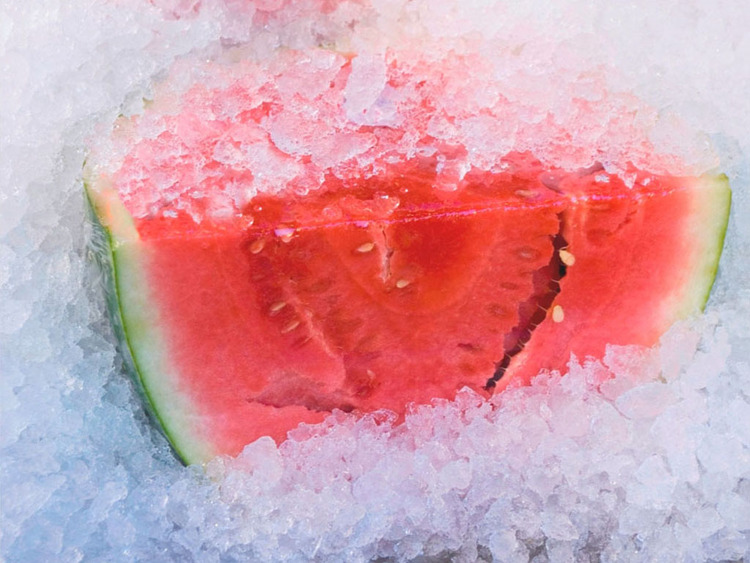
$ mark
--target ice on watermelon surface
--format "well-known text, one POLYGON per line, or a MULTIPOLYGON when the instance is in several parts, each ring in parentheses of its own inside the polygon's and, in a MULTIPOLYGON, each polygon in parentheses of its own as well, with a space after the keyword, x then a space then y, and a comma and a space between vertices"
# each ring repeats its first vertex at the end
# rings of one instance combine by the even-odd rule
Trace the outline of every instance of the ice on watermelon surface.
MULTIPOLYGON (((571 355, 602 357, 608 344, 652 345, 673 322, 700 312, 711 287, 723 244, 730 199, 726 176, 677 177, 597 162, 570 171, 554 163, 583 157, 568 148, 555 148, 554 130, 543 162, 531 152, 506 151, 501 143, 486 143, 487 134, 519 121, 517 108, 502 96, 476 101, 467 91, 488 89, 493 83, 465 73, 489 65, 479 54, 433 60, 414 50, 388 48, 382 53, 349 54, 319 49, 275 51, 260 65, 247 50, 230 49, 209 64, 187 59, 159 86, 141 115, 118 119, 110 146, 119 157, 110 162, 95 151, 87 162, 86 187, 100 238, 94 246, 108 272, 113 317, 138 382, 178 454, 188 463, 204 463, 217 454, 237 455, 246 445, 265 435, 280 442, 301 423, 320 423, 335 410, 360 414, 386 409, 401 419, 410 406, 450 398, 466 387, 486 398, 510 385, 525 385, 542 370, 563 370, 571 355)), ((633 134, 631 151, 641 150, 653 171, 669 161, 633 134)))
MULTIPOLYGON (((6 560, 328 561, 411 560, 520 561, 603 560, 740 560, 748 555, 748 310, 746 280, 748 153, 746 42, 747 15, 741 7, 692 2, 592 7, 583 3, 342 2, 169 2, 78 5, 50 3, 0 8, 3 13, 2 164, 1 246, 2 422, 0 466, 1 553, 6 560), (191 223, 191 210, 208 230, 265 193, 267 198, 291 183, 308 195, 326 182, 314 173, 351 158, 353 171, 386 163, 367 179, 388 177, 386 168, 446 156, 426 168, 445 189, 446 209, 455 209, 468 184, 507 155, 532 155, 546 170, 588 171, 596 189, 631 190, 646 180, 635 169, 654 179, 727 174, 734 190, 733 215, 719 278, 706 314, 671 327, 655 348, 608 347, 595 361, 579 357, 562 366, 563 377, 542 375, 527 385, 488 396, 480 386, 408 409, 400 419, 382 410, 365 416, 337 411, 320 424, 298 427, 283 444, 262 437, 236 457, 217 457, 200 473, 180 465, 145 414, 106 322, 98 275, 85 256, 81 172, 85 163, 111 163, 114 176, 128 156, 128 145, 107 144, 113 126, 144 143, 140 162, 150 163, 184 143, 184 151, 142 172, 156 195, 141 214, 191 223), (434 138, 460 138, 465 151, 418 152, 421 135, 406 134, 387 143, 401 155, 392 162, 377 153, 378 142, 333 142, 313 112, 300 123, 289 110, 266 122, 267 143, 223 143, 203 162, 189 144, 202 138, 211 118, 180 122, 183 95, 192 88, 210 93, 242 74, 231 71, 222 79, 203 70, 238 46, 261 71, 285 73, 276 53, 341 52, 352 62, 344 89, 341 120, 364 130, 398 129, 399 98, 387 87, 389 48, 421 52, 428 70, 446 59, 446 77, 432 72, 421 88, 444 94, 443 117, 427 123, 434 138), (208 202, 195 185, 194 207, 180 207, 174 178, 216 163, 240 169, 230 183, 218 182, 226 198, 208 202), (247 162, 263 165, 268 177, 241 173, 247 162), (504 111, 494 120, 476 108, 504 111), (86 154, 92 138, 101 155, 86 154), (283 155, 295 155, 305 166, 296 166, 283 155)), ((309 80, 280 90, 308 97, 320 94, 320 82, 309 80)), ((545 235, 548 254, 572 262, 561 250, 576 242, 564 233, 565 247, 549 241, 560 221, 545 235)), ((587 261, 571 249, 574 261, 560 281, 567 284, 587 261)), ((378 238, 354 247, 365 260, 376 257, 378 238)), ((232 114, 235 108, 196 104, 195 112, 232 114)), ((560 327, 577 317, 571 305, 562 302, 562 321, 548 326, 560 327)), ((284 226, 268 240, 282 244, 291 234, 284 226)), ((271 218, 256 212, 245 233, 271 218)), ((514 193, 507 199, 527 207, 536 201, 514 193)), ((304 109, 295 95, 283 107, 304 109)), ((320 79, 333 68, 321 63, 320 79)))

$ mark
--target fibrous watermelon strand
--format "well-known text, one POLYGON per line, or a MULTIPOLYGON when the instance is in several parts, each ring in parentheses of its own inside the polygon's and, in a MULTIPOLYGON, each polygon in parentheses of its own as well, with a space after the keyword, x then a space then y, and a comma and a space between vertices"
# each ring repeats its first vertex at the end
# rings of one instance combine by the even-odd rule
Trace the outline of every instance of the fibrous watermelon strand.
POLYGON ((566 275, 567 267, 563 254, 567 253, 568 244, 563 235, 565 224, 565 215, 563 211, 557 214, 559 225, 558 232, 552 235, 553 251, 549 263, 535 272, 533 277, 534 283, 534 291, 528 300, 520 303, 518 308, 519 322, 505 338, 503 357, 496 365, 495 373, 486 382, 485 389, 489 391, 494 389, 509 367, 514 356, 521 352, 532 336, 534 329, 544 321, 557 296, 560 292, 560 280, 566 275))

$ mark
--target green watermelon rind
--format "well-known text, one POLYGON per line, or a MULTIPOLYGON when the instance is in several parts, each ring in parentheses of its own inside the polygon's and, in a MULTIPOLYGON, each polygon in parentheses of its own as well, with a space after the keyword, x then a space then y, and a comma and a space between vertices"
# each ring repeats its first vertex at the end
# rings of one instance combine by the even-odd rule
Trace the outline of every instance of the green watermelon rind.
POLYGON ((702 176, 695 179, 691 190, 695 195, 693 202, 693 211, 685 228, 690 230, 684 236, 696 243, 693 249, 695 260, 687 279, 683 286, 683 293, 672 297, 672 302, 668 304, 673 321, 688 318, 704 310, 710 297, 718 272, 729 221, 732 196, 728 177, 724 174, 702 176))
POLYGON ((166 356, 167 352, 155 313, 156 305, 152 302, 146 282, 143 278, 142 251, 132 218, 120 201, 110 208, 110 225, 104 218, 101 206, 106 204, 92 181, 84 180, 84 189, 87 214, 92 227, 89 245, 103 277, 102 281, 110 320, 127 370, 150 415, 161 429, 179 459, 187 465, 208 460, 214 455, 208 440, 200 440, 198 432, 184 432, 184 425, 195 425, 194 410, 185 396, 178 392, 175 384, 177 380, 166 356), (140 305, 125 308, 125 295, 140 300, 140 305), (166 408, 176 404, 176 408, 166 408))

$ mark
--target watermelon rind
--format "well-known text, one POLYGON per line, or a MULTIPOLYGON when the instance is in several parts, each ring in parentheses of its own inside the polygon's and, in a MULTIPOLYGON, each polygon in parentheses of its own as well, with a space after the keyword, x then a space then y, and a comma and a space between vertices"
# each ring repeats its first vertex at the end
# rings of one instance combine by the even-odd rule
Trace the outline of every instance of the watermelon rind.
POLYGON ((675 318, 684 319, 704 310, 716 279, 729 222, 732 196, 728 177, 724 174, 705 175, 698 178, 692 187, 695 194, 693 201, 693 209, 687 226, 686 239, 695 243, 692 249, 695 259, 693 270, 686 273, 688 277, 683 286, 686 292, 677 298, 679 304, 675 304, 674 309, 675 318))
POLYGON ((143 261, 146 257, 132 218, 114 190, 91 180, 88 176, 84 181, 85 199, 91 226, 90 247, 103 275, 103 286, 112 327, 120 346, 125 365, 146 405, 150 415, 161 428, 178 457, 187 465, 212 458, 214 454, 210 442, 202 439, 195 407, 180 390, 178 374, 170 363, 160 328, 158 309, 152 301, 149 285, 145 279, 143 261))

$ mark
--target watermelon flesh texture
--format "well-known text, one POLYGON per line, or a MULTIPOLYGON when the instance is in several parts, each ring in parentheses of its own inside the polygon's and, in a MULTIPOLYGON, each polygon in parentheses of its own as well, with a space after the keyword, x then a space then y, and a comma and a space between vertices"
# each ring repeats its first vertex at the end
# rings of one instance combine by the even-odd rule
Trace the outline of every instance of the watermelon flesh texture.
POLYGON ((186 463, 203 462, 217 454, 238 454, 245 445, 266 434, 281 442, 298 423, 319 423, 334 409, 360 413, 385 408, 402 415, 410 404, 451 397, 465 385, 485 394, 528 381, 542 369, 564 369, 571 354, 601 356, 607 343, 652 345, 672 323, 703 308, 718 265, 728 214, 730 194, 725 177, 669 178, 634 172, 632 186, 598 168, 569 172, 546 168, 527 154, 509 154, 502 173, 470 172, 458 186, 441 186, 434 161, 402 162, 373 177, 345 180, 329 177, 320 189, 303 196, 290 189, 279 194, 256 196, 237 217, 197 222, 185 214, 133 219, 105 180, 89 182, 88 191, 114 270, 118 319, 137 374, 152 407, 180 456, 186 463))

